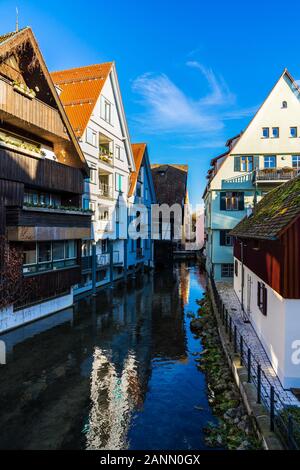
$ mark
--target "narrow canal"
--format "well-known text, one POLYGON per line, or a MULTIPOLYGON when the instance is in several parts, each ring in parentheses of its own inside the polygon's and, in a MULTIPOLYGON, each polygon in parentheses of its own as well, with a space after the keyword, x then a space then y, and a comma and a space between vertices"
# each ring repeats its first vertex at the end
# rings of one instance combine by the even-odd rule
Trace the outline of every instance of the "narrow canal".
POLYGON ((124 287, 107 288, 101 291, 97 297, 78 301, 75 307, 1 336, 7 347, 7 364, 0 367, 1 380, 0 385, 0 449, 51 449, 72 448, 95 449, 205 449, 203 430, 208 421, 215 421, 208 403, 205 376, 197 369, 195 360, 201 351, 201 343, 193 338, 189 328, 190 318, 189 312, 197 310, 196 299, 202 298, 205 287, 205 278, 197 266, 181 262, 169 271, 141 276, 124 287))

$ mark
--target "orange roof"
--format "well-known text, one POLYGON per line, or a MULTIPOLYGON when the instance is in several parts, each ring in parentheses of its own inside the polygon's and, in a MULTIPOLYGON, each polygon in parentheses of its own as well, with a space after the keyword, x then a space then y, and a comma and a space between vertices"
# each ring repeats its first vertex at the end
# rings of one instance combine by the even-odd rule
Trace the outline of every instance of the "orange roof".
POLYGON ((113 62, 98 64, 61 71, 52 72, 51 76, 54 82, 61 90, 60 98, 64 106, 75 133, 79 137, 81 137, 87 125, 96 103, 102 90, 104 84, 110 72, 113 62))
POLYGON ((132 196, 135 188, 138 176, 142 162, 146 148, 146 144, 144 143, 135 143, 137 144, 132 144, 132 147, 133 155, 135 163, 136 171, 130 173, 130 184, 128 196, 132 196))

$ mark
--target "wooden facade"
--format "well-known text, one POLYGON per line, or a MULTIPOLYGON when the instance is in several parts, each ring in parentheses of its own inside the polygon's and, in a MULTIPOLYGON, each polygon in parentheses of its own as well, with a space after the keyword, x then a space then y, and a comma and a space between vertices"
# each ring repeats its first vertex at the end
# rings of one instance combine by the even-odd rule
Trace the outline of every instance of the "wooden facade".
POLYGON ((299 218, 287 228, 277 240, 256 240, 248 238, 237 238, 234 243, 234 256, 242 262, 253 272, 267 284, 284 298, 289 299, 300 299, 300 218, 299 218))
MULTIPOLYGON (((81 281, 81 238, 90 238, 91 216, 81 210, 81 199, 84 189, 84 179, 87 175, 87 164, 57 95, 52 81, 30 28, 15 33, 4 45, 0 44, 0 120, 1 128, 0 153, 0 235, 4 235, 9 246, 17 250, 25 260, 25 242, 35 242, 65 240, 74 240, 77 251, 74 265, 61 267, 50 264, 47 272, 20 272, 20 277, 23 277, 24 289, 33 281, 26 304, 33 304, 58 296, 70 293, 73 286, 81 281), (38 199, 42 194, 55 201, 55 205, 47 204, 48 210, 39 201, 32 203, 24 200, 30 193, 38 199), (10 136, 16 136, 14 141, 10 136)), ((16 297, 13 308, 25 307, 16 297)))
POLYGON ((65 127, 58 110, 52 107, 36 98, 30 99, 15 90, 13 84, 2 78, 0 81, 0 99, 1 105, 0 114, 0 118, 11 124, 15 125, 38 134, 42 137, 49 139, 51 141, 56 141, 60 138, 66 140, 70 140, 65 127))

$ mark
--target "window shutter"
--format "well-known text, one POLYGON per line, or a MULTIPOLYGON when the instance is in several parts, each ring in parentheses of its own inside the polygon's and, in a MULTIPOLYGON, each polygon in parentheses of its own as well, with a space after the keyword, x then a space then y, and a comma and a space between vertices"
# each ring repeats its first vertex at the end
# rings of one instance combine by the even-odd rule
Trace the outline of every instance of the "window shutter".
POLYGON ((263 287, 263 305, 262 312, 265 317, 267 314, 267 289, 264 285, 263 287))
POLYGON ((260 294, 261 284, 258 280, 257 285, 257 305, 260 309, 260 294))
POLYGON ((235 156, 234 159, 234 171, 239 172, 237 171, 241 171, 241 158, 239 156, 235 156))
POLYGON ((254 170, 259 168, 259 156, 254 156, 253 161, 253 170, 254 170))
POLYGON ((220 230, 220 246, 224 246, 225 244, 225 238, 226 232, 224 230, 220 230))
POLYGON ((226 194, 225 192, 221 192, 220 195, 220 210, 226 210, 226 194))
POLYGON ((239 198, 238 209, 240 210, 244 210, 244 193, 242 192, 239 193, 239 198))

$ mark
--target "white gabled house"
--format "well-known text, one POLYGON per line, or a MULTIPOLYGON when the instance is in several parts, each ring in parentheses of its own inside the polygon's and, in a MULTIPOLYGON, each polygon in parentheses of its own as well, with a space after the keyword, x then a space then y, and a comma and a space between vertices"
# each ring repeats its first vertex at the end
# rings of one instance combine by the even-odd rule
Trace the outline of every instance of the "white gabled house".
POLYGON ((284 71, 266 99, 244 131, 227 142, 227 151, 212 160, 210 169, 208 173, 208 183, 203 197, 205 201, 205 222, 207 269, 209 273, 213 274, 216 280, 225 280, 233 277, 233 242, 229 232, 253 207, 270 189, 297 176, 300 169, 300 95, 299 88, 287 70, 284 71))
POLYGON ((121 215, 127 207, 127 199, 130 173, 135 170, 135 166, 121 94, 114 62, 109 62, 52 73, 52 78, 61 91, 60 96, 70 121, 76 134, 90 169, 90 177, 86 184, 83 200, 83 207, 90 207, 94 212, 92 227, 92 239, 84 241, 82 266, 83 272, 82 283, 78 292, 92 288, 92 244, 96 243, 94 254, 96 258, 96 286, 102 285, 123 276, 125 269, 124 249, 127 227, 127 223, 121 215))
POLYGON ((234 237, 234 289, 242 305, 245 315, 254 327, 284 388, 300 388, 300 175, 294 179, 269 192, 256 207, 253 214, 243 219, 229 234, 234 237))

